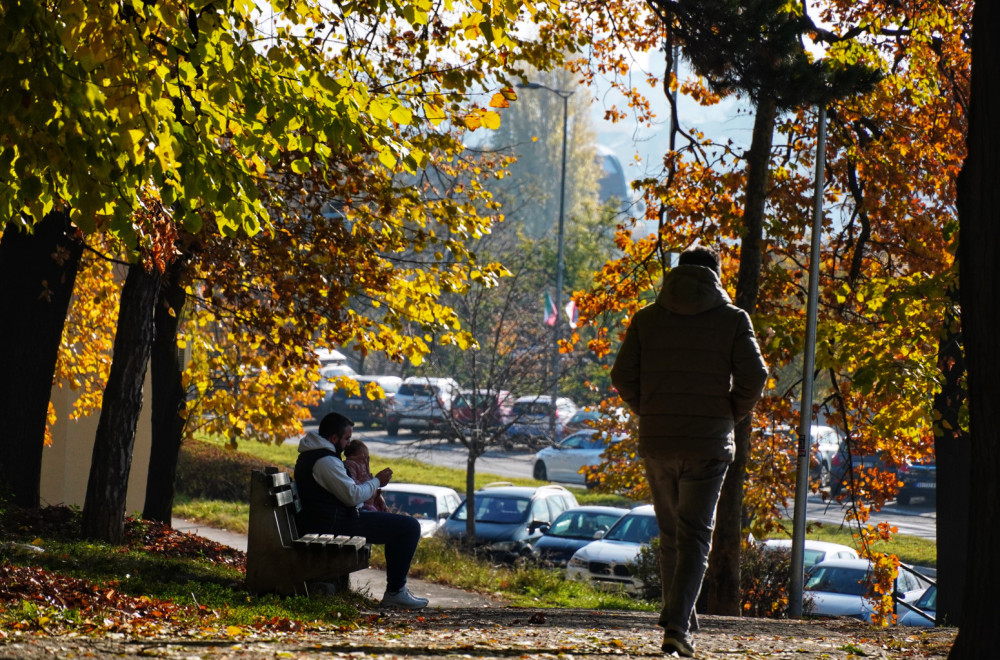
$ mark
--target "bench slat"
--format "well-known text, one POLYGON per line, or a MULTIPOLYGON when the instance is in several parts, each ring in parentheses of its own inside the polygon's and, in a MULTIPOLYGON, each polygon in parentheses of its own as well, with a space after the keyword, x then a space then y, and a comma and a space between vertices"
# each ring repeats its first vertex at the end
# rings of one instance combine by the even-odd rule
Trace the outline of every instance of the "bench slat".
POLYGON ((278 507, 293 505, 296 499, 295 495, 289 490, 285 490, 272 493, 272 498, 275 506, 278 507))

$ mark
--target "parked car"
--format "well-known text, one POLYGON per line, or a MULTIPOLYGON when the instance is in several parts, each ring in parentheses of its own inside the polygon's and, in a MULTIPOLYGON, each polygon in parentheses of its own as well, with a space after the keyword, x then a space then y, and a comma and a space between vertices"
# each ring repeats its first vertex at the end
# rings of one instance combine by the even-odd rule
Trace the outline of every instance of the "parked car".
POLYGON ((897 625, 932 627, 936 625, 936 585, 932 584, 913 604, 901 603, 897 610, 897 625))
POLYGON ((409 377, 403 381, 387 409, 386 429, 389 436, 396 436, 400 430, 449 432, 453 406, 459 395, 460 387, 454 379, 430 377, 409 377))
MULTIPOLYGON (((553 409, 553 398, 549 395, 528 395, 517 398, 512 407, 512 422, 507 431, 505 438, 506 448, 525 445, 535 447, 543 446, 552 442, 551 424, 553 409)), ((555 402, 556 428, 556 437, 560 438, 566 435, 566 425, 579 409, 568 397, 558 397, 555 402)))
POLYGON ((633 509, 620 519, 603 537, 584 546, 573 555, 567 565, 567 577, 591 582, 597 587, 611 590, 620 589, 632 595, 640 596, 643 592, 644 586, 640 580, 633 576, 631 567, 643 546, 648 545, 660 534, 652 505, 643 505, 633 509))
POLYGON ((609 445, 621 441, 623 436, 611 436, 593 429, 575 432, 556 445, 542 449, 536 454, 533 471, 534 478, 539 480, 581 484, 586 484, 585 476, 579 471, 585 466, 599 465, 603 454, 609 445))
MULTIPOLYGON (((600 410, 587 408, 580 408, 569 420, 565 426, 565 432, 569 433, 594 428, 595 424, 608 415, 600 410)), ((615 408, 611 414, 616 417, 619 424, 628 420, 628 414, 623 408, 615 408)))
POLYGON ((480 389, 464 389, 460 391, 458 399, 453 408, 454 418, 457 423, 467 428, 494 429, 505 426, 511 421, 513 398, 510 391, 482 388, 480 389))
MULTIPOLYGON (((841 544, 807 539, 804 541, 803 564, 807 570, 815 564, 832 559, 857 559, 860 555, 852 548, 841 544)), ((762 546, 767 549, 780 549, 791 552, 792 546, 792 539, 782 538, 780 539, 767 539, 762 542, 762 546)))
POLYGON ((330 366, 348 366, 348 357, 339 351, 330 349, 317 349, 315 352, 321 369, 330 366))
POLYGON ((628 509, 603 506, 581 506, 564 511, 535 544, 532 553, 536 560, 544 563, 564 567, 576 551, 593 541, 604 536, 621 517, 628 513, 628 509))
POLYGON ((353 369, 345 364, 322 367, 320 371, 320 378, 317 387, 323 395, 318 403, 308 407, 313 419, 318 421, 328 413, 333 411, 332 404, 332 399, 336 391, 346 392, 342 389, 337 388, 337 379, 344 376, 353 378, 357 375, 353 369))
POLYGON ((837 453, 831 458, 830 492, 834 496, 838 495, 846 483, 850 480, 852 473, 856 475, 864 471, 875 470, 894 473, 894 469, 881 453, 875 454, 860 454, 853 447, 849 447, 850 443, 845 440, 840 443, 837 453))
POLYGON ((913 497, 922 497, 927 501, 933 500, 936 496, 936 464, 932 459, 923 461, 908 461, 899 466, 896 471, 897 477, 901 483, 897 496, 897 503, 904 506, 909 505, 913 497))
MULTIPOLYGON (((493 557, 503 561, 529 556, 534 544, 562 512, 579 505, 571 492, 561 486, 553 485, 534 488, 513 486, 505 483, 492 484, 476 491, 474 497, 475 536, 474 545, 493 557)), ((469 503, 466 499, 442 526, 439 534, 446 537, 457 539, 466 536, 466 523, 469 512, 469 503)))
POLYGON ((395 395, 402 382, 401 378, 393 376, 365 375, 356 375, 351 378, 359 384, 359 393, 355 395, 344 388, 337 387, 327 392, 321 407, 325 407, 325 412, 337 412, 348 417, 357 425, 371 426, 376 425, 384 426, 386 422, 386 411, 389 403, 395 395), (384 398, 371 399, 367 395, 366 387, 373 382, 378 384, 384 392, 384 398))
MULTIPOLYGON (((810 467, 810 484, 817 488, 821 489, 830 488, 834 457, 840 449, 841 441, 839 433, 832 427, 820 425, 812 425, 810 448, 811 452, 810 467)), ((770 434, 777 434, 781 436, 782 445, 788 447, 792 450, 797 449, 798 429, 793 429, 785 424, 761 429, 766 443, 770 434)))
POLYGON ((380 489, 390 511, 408 514, 417 518, 420 523, 423 538, 433 536, 449 516, 461 505, 462 499, 454 489, 447 487, 406 483, 391 483, 380 489))
MULTIPOLYGON (((872 613, 871 604, 863 598, 869 592, 873 564, 867 559, 831 559, 817 564, 807 570, 803 587, 812 602, 812 614, 822 616, 846 616, 870 621, 872 613)), ((928 587, 928 583, 922 577, 906 568, 901 566, 896 580, 895 591, 902 602, 916 602, 928 587)))

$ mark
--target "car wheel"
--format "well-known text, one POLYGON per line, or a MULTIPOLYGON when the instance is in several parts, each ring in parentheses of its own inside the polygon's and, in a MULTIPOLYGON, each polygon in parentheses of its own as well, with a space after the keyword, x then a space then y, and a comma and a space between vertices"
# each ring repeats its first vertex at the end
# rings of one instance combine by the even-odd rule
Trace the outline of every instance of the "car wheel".
POLYGON ((910 494, 901 492, 897 496, 897 504, 902 506, 906 506, 910 504, 911 498, 910 494))
POLYGON ((388 436, 397 436, 399 431, 399 425, 397 421, 390 420, 386 426, 386 431, 388 436))
POLYGON ((544 481, 548 481, 547 470, 545 464, 541 461, 537 461, 534 467, 533 475, 536 480, 544 481))

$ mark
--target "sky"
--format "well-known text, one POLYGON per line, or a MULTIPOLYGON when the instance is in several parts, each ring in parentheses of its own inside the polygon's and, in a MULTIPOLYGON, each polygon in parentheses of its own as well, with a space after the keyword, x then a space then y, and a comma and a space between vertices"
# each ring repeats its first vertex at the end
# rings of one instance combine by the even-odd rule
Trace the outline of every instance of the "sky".
MULTIPOLYGON (((622 97, 611 91, 608 85, 600 85, 591 90, 598 100, 591 107, 592 120, 597 136, 598 144, 611 150, 619 159, 630 182, 659 172, 663 155, 668 151, 669 137, 670 107, 661 88, 653 88, 646 84, 644 75, 637 75, 632 82, 651 100, 657 123, 648 127, 633 121, 614 123, 604 120, 605 107, 613 103, 621 107, 626 106, 622 97)), ((678 110, 681 127, 696 128, 717 141, 731 139, 742 148, 748 148, 751 140, 753 118, 746 103, 729 97, 713 107, 702 107, 688 97, 680 96, 678 100, 678 110)), ((651 64, 653 72, 662 72, 665 66, 663 54, 655 53, 651 64)), ((638 69, 651 66, 645 62, 638 62, 638 69)), ((687 76, 682 62, 680 75, 682 79, 687 76)))

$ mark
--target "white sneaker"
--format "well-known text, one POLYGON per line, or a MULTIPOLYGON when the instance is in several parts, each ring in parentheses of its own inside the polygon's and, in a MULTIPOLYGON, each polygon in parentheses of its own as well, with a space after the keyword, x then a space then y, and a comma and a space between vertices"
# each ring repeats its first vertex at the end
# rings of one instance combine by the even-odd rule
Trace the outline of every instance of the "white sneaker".
POLYGON ((425 598, 416 597, 409 592, 408 588, 404 587, 403 589, 397 592, 391 592, 387 590, 384 595, 381 604, 384 607, 393 607, 401 609, 422 609, 428 605, 429 600, 425 598))

